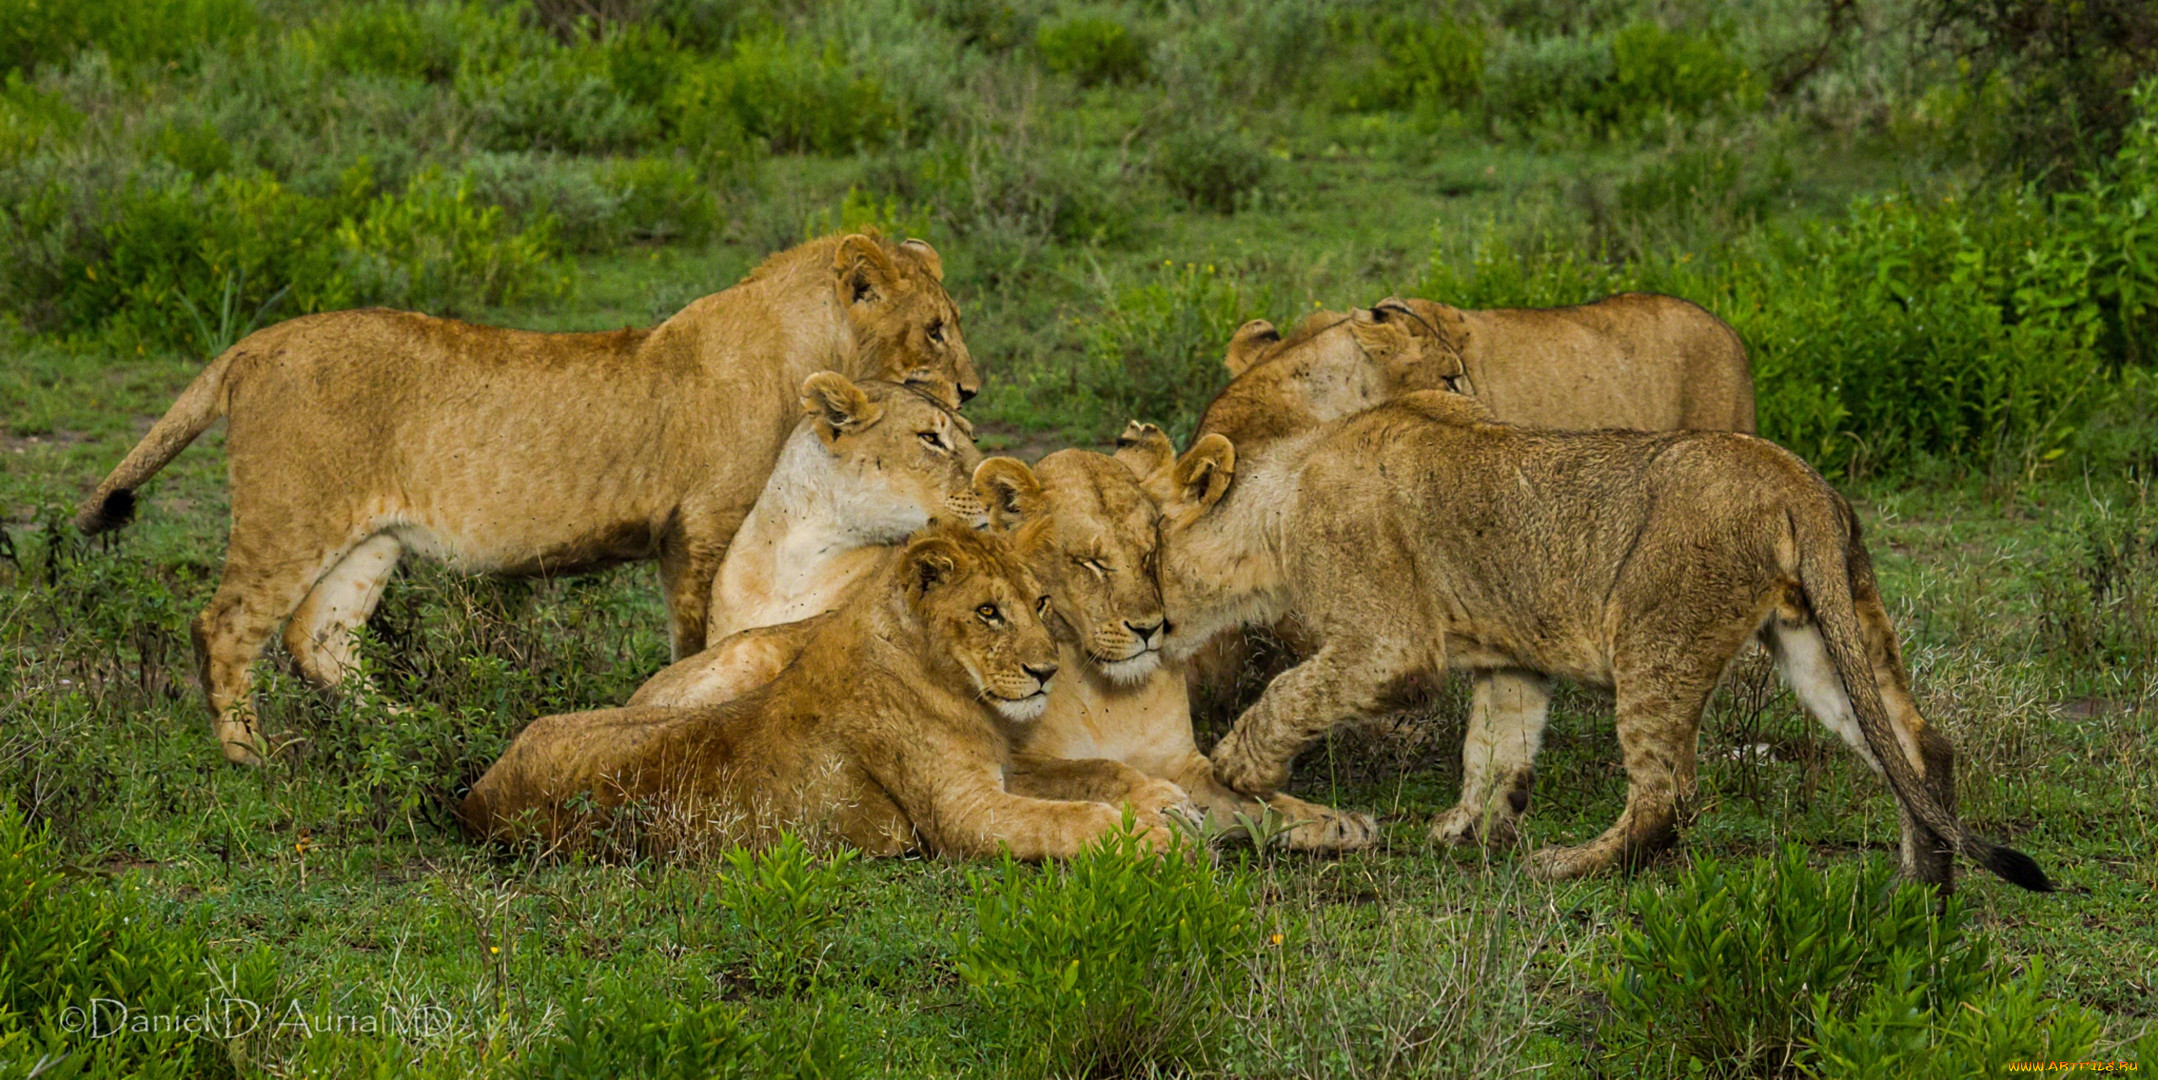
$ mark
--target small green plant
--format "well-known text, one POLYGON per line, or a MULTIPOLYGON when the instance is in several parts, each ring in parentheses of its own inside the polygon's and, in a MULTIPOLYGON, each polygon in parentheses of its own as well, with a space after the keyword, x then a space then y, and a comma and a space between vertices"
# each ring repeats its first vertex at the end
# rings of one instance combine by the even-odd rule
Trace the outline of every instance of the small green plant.
POLYGON ((1007 855, 992 872, 969 872, 977 928, 957 941, 955 965, 987 1016, 1011 1036, 1011 1053, 1034 1068, 1059 1076, 1120 1075, 1189 1068, 1204 1061, 1226 990, 1242 975, 1259 933, 1245 870, 1221 874, 1177 840, 1167 852, 1152 853, 1133 831, 1128 813, 1124 830, 1110 834, 1063 866, 1028 869, 1007 855))
POLYGON ((1071 76, 1083 86, 1130 81, 1142 78, 1146 75, 1146 50, 1127 26, 1112 19, 1092 16, 1073 16, 1041 24, 1035 35, 1036 50, 1049 70, 1071 76))
POLYGON ((1669 1074, 1727 1076, 1779 1075, 1803 1068, 1837 1076, 1904 1075, 1872 1068, 1909 1049, 1975 1038, 1998 1049, 2036 1045, 2088 1046, 2095 1029, 2081 1012, 2038 997, 2038 974, 2013 982, 2001 978, 1984 943, 1968 935, 1963 907, 1953 896, 1936 907, 1932 890, 1897 883, 1894 866, 1883 860, 1816 871, 1795 844, 1776 856, 1733 868, 1702 858, 1667 888, 1636 892, 1638 925, 1620 927, 1613 943, 1617 958, 1601 979, 1611 1010, 1597 1030, 1604 1049, 1622 1068, 1669 1074))
POLYGON ((737 847, 725 853, 726 873, 721 882, 721 902, 743 929, 743 964, 752 983, 765 993, 791 995, 814 987, 818 982, 830 931, 837 925, 842 870, 860 854, 848 847, 820 859, 796 834, 784 831, 774 843, 760 852, 737 847))
POLYGON ((1485 64, 1485 37, 1480 27, 1445 16, 1433 18, 1421 12, 1405 15, 1349 9, 1334 16, 1330 36, 1346 51, 1364 45, 1377 51, 1373 62, 1353 64, 1337 93, 1340 105, 1350 110, 1379 109, 1407 109, 1431 112, 1467 106, 1481 93, 1485 64))
POLYGON ((573 1080, 601 1076, 636 1078, 640 1080, 726 1080, 730 1078, 771 1075, 759 1068, 762 1037, 743 1030, 744 1011, 717 1001, 694 1004, 655 999, 647 990, 616 976, 589 996, 570 1004, 557 1035, 526 1056, 514 1075, 531 1080, 573 1080))
POLYGON ((1202 122, 1170 131, 1156 145, 1153 169, 1170 189, 1191 204, 1220 213, 1234 213, 1240 199, 1250 196, 1264 181, 1269 171, 1269 158, 1256 139, 1235 126, 1202 122))
POLYGON ((751 137, 773 152, 844 153, 882 143, 900 126, 901 112, 878 78, 855 71, 837 44, 818 45, 775 30, 737 39, 728 58, 690 67, 672 88, 661 113, 678 140, 703 156, 725 158, 740 135, 751 137))
POLYGON ((1101 422, 1121 424, 1125 419, 1143 419, 1162 424, 1178 439, 1189 433, 1199 413, 1228 380, 1221 346, 1237 327, 1266 307, 1266 296, 1253 294, 1212 265, 1165 263, 1136 284, 1117 290, 1109 307, 1087 336, 1086 352, 1090 373, 1089 385, 1101 422))
POLYGON ((2158 513, 2146 504, 2115 508, 2097 503, 2078 513, 2063 515, 2034 578, 2045 644, 2054 657, 2071 672, 2109 676, 2132 694, 2158 673, 2158 513))

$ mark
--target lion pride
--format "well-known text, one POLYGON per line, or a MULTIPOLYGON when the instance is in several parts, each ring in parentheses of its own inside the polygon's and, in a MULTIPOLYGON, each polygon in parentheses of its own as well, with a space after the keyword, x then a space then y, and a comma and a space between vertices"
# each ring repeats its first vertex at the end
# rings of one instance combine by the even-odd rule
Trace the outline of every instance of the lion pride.
POLYGON ((569 573, 635 560, 658 560, 675 656, 701 649, 712 574, 795 425, 799 387, 816 370, 920 385, 955 407, 979 388, 937 254, 926 244, 855 234, 818 239, 769 258, 738 285, 696 301, 655 328, 604 333, 535 333, 377 309, 310 314, 253 333, 215 358, 89 499, 76 520, 85 533, 117 527, 132 515, 135 490, 220 416, 227 417, 231 531, 221 584, 191 628, 217 736, 229 760, 252 762, 265 747, 251 700, 251 667, 280 622, 301 671, 324 686, 340 683, 350 665, 354 629, 365 621, 401 556, 411 552, 463 570, 522 575, 569 573))

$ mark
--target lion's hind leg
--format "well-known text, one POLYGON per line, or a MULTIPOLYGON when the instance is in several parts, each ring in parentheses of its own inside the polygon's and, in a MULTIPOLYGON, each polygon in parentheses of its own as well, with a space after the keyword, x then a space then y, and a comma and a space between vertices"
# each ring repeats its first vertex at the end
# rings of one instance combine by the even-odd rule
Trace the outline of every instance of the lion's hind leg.
POLYGON ((1620 671, 1617 679, 1617 731, 1629 783, 1626 805, 1617 822, 1592 841, 1569 847, 1546 847, 1530 853, 1528 871, 1542 880, 1572 879, 1639 862, 1668 846, 1676 838, 1679 804, 1693 776, 1696 738, 1701 715, 1721 673, 1721 664, 1684 663, 1653 665, 1620 671))
POLYGON ((1461 797, 1455 806, 1435 817, 1430 830, 1434 839, 1451 844, 1511 844, 1518 835, 1518 821, 1528 806, 1534 775, 1534 763, 1547 724, 1550 695, 1549 681, 1541 675, 1524 669, 1476 671, 1471 708, 1462 752, 1463 776, 1461 797))
POLYGON ((303 674, 319 687, 333 689, 340 686, 355 666, 357 643, 354 632, 370 618, 398 564, 403 547, 393 534, 379 533, 360 543, 315 583, 288 621, 282 639, 303 674))

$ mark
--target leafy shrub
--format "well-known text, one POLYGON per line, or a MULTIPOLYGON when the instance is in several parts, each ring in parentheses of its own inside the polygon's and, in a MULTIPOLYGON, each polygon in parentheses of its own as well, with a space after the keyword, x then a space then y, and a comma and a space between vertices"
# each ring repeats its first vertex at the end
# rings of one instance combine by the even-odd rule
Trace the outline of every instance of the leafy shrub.
POLYGON ((616 220, 622 238, 639 242, 701 242, 709 238, 722 223, 719 208, 710 188, 696 169, 687 162, 673 157, 645 157, 620 160, 606 166, 600 181, 621 199, 616 220))
POLYGON ((774 844, 757 853, 737 847, 726 853, 727 872, 721 883, 721 901, 742 927, 743 962, 753 984, 768 993, 790 995, 816 985, 828 934, 837 924, 842 869, 860 853, 848 847, 820 860, 793 832, 783 832, 774 844))
POLYGON ((195 123, 169 123, 158 130, 154 138, 156 155, 200 180, 230 170, 234 163, 233 150, 213 123, 205 120, 195 123))
POLYGON ((743 1011, 720 1002, 691 1004, 654 998, 646 987, 632 986, 617 978, 598 993, 570 1004, 558 1035, 535 1048, 521 1061, 515 1075, 533 1080, 573 1080, 601 1076, 659 1080, 726 1080, 730 1078, 772 1075, 761 1068, 760 1037, 743 1031, 743 1011))
POLYGON ((1998 129, 2008 160, 2052 185, 2070 185, 2078 171, 2100 164, 2121 146, 2130 127, 2152 112, 2131 99, 2130 90, 2158 66, 2158 9, 2143 0, 2083 0, 2070 4, 2038 0, 1923 0, 1917 12, 1960 59, 1957 66, 1976 98, 1992 106, 1968 113, 1966 122, 1998 129))
POLYGON ((937 21, 955 32, 961 43, 992 54, 1007 52, 1033 39, 1038 20, 1031 8, 1004 0, 932 0, 930 7, 937 21))
POLYGON ((467 81, 460 89, 476 117, 479 142, 490 150, 551 150, 589 154, 618 152, 642 147, 658 138, 659 124, 652 107, 629 100, 616 87, 604 53, 594 49, 557 48, 522 61, 488 77, 467 81))
POLYGON ((1351 110, 1377 108, 1434 111, 1465 106, 1480 93, 1485 69, 1485 36, 1479 28, 1447 16, 1354 13, 1336 15, 1330 36, 1352 55, 1366 47, 1378 53, 1372 61, 1350 64, 1350 74, 1337 94, 1340 104, 1351 110))
POLYGON ((1090 374, 1089 387, 1103 423, 1119 424, 1126 419, 1144 419, 1162 424, 1181 440, 1195 426, 1199 413, 1229 379, 1223 363, 1223 345, 1236 328, 1266 306, 1266 297, 1249 293, 1211 265, 1165 263, 1143 283, 1120 289, 1087 336, 1085 348, 1090 374))
POLYGON ((380 195, 357 218, 342 222, 333 233, 346 279, 341 283, 353 300, 445 313, 468 312, 481 305, 501 305, 533 294, 544 295, 566 289, 566 280, 553 277, 553 241, 550 223, 543 222, 518 233, 509 230, 500 207, 482 205, 472 197, 468 180, 449 181, 433 169, 414 177, 401 195, 380 195))
POLYGON ((1486 98, 1493 114, 1526 129, 1545 124, 1577 123, 1601 134, 1667 115, 1686 120, 1753 104, 1758 92, 1742 62, 1722 44, 1708 35, 1669 30, 1649 22, 1637 22, 1617 31, 1546 37, 1502 51, 1486 82, 1486 98))
POLYGON ((974 935, 958 939, 955 966, 987 1015, 1012 1036, 1012 1050, 1032 1066, 1055 1075, 1130 1075, 1189 1067, 1203 1060, 1225 988, 1241 974, 1258 934, 1244 871, 1224 877, 1183 847, 1156 856, 1127 830, 1107 836, 1064 865, 1033 870, 1005 856, 993 873, 969 872, 977 924, 974 935))
POLYGON ((1235 211, 1239 199, 1256 190, 1269 172, 1269 161, 1263 148, 1247 132, 1233 126, 1201 123, 1174 129, 1157 142, 1153 168, 1170 189, 1193 205, 1224 214, 1235 211))
POLYGON ((408 3, 380 1, 329 7, 325 15, 302 32, 302 40, 330 71, 345 74, 373 74, 448 84, 457 76, 468 53, 495 53, 519 33, 513 14, 493 12, 483 4, 439 1, 408 3))
POLYGON ((1073 77, 1083 86, 1138 80, 1146 75, 1146 56, 1144 47, 1127 26, 1112 19, 1092 16, 1072 16, 1041 24, 1035 36, 1035 48, 1048 70, 1073 77))
POLYGON ((255 5, 245 0, 7 0, 0 4, 0 72, 32 72, 43 66, 62 64, 82 49, 103 52, 124 72, 159 67, 194 57, 200 50, 240 39, 257 29, 262 19, 255 5))
POLYGON ((908 165, 897 163, 878 172, 876 182, 908 200, 936 208, 947 226, 977 246, 998 247, 1016 243, 1031 248, 1050 241, 1073 244, 1118 243, 1130 237, 1131 226, 1122 174, 1107 156, 1084 146, 1038 144, 1021 135, 982 134, 960 143, 933 147, 908 165))
POLYGON ((26 84, 19 74, 10 74, 0 89, 0 166, 10 166, 40 150, 48 148, 74 135, 82 126, 83 115, 58 94, 46 93, 26 84))
POLYGON ((724 146, 742 132, 761 140, 772 152, 842 153, 882 143, 900 123, 900 112, 877 79, 852 70, 836 43, 819 46, 776 30, 736 40, 729 58, 690 67, 670 92, 666 110, 679 140, 692 147, 724 146))
POLYGON ((1667 888, 1639 894, 1639 927, 1620 927, 1615 936, 1616 961, 1601 979, 1611 1008, 1597 1031, 1608 1054, 1625 1068, 1668 1074, 1753 1076, 1820 1067, 1825 1075, 1903 1075, 1871 1067, 1913 1047, 1946 1046, 1957 1031, 1990 1027, 1989 1049, 2029 1049, 2034 1033, 2044 1033, 2072 1059, 2090 1047, 2096 1024, 2080 1009, 2043 1000, 2036 992, 2040 974, 2011 983, 1998 977, 1984 943, 1966 935, 1963 906, 1951 896, 1935 914, 1932 890, 1895 884, 1894 867, 1885 861, 1839 865, 1824 874, 1807 866, 1804 850, 1792 844, 1777 857, 1730 870, 1711 858, 1699 860, 1667 888), (1998 1010, 1974 1022, 1962 1014, 1982 1001, 1998 1010))
POLYGON ((1848 1018, 1816 1008, 1819 1020, 1813 1075, 1829 1080, 1890 1076, 1940 1080, 1989 1074, 2006 1061, 2075 1061, 2089 1058, 2101 1029, 2101 1016, 2074 1004, 2044 996, 2044 961, 2034 958, 2029 972, 2021 978, 1993 983, 1973 999, 1953 1003, 1940 1002, 1911 955, 1900 952, 1856 1013, 1848 1018))
MULTIPOLYGON (((205 1020, 222 1020, 212 1008, 206 937, 199 923, 178 922, 144 904, 135 881, 70 883, 44 835, 27 827, 11 800, 0 801, 0 910, 8 913, 0 927, 0 1013, 0 1072, 36 1077, 40 1060, 69 1057, 68 1068, 51 1074, 93 1077, 216 1077, 236 1075, 214 1031, 188 1030, 174 1019, 210 1014, 205 1020)), ((239 967, 249 975, 243 998, 269 1000, 275 974, 264 952, 239 967)))

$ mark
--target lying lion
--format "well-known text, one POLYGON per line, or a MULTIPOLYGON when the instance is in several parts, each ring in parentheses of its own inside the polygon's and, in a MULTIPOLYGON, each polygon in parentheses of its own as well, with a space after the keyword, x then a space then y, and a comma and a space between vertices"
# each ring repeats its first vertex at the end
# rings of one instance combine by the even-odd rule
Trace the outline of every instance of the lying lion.
POLYGON ((875 855, 921 849, 944 856, 984 856, 1007 848, 1019 858, 1067 857, 1119 826, 1127 804, 1151 845, 1166 845, 1171 835, 1159 811, 1185 802, 1179 788, 1109 763, 1072 763, 1066 786, 1097 791, 1100 801, 1033 799, 1004 790, 1010 730, 1041 715, 1058 671, 1055 646, 1040 618, 1049 603, 1003 537, 948 524, 933 526, 893 553, 840 610, 814 618, 798 658, 767 685, 724 705, 689 709, 635 708, 543 718, 530 725, 474 787, 459 811, 468 829, 483 837, 514 838, 534 833, 552 843, 573 835, 601 812, 635 802, 649 813, 646 847, 667 850, 717 843, 757 843, 783 828, 838 838, 875 855))
POLYGON ((979 386, 935 252, 918 240, 897 244, 860 234, 817 240, 770 258, 739 285, 697 301, 654 329, 584 334, 535 334, 377 309, 302 316, 251 334, 216 358, 96 491, 76 520, 85 533, 117 527, 131 516, 135 490, 220 416, 227 416, 232 528, 222 581, 192 630, 217 736, 230 760, 254 761, 263 745, 250 694, 250 667, 279 623, 300 670, 322 686, 341 682, 353 659, 353 630, 367 619, 402 554, 411 551, 466 570, 522 575, 570 573, 630 560, 658 560, 676 656, 701 650, 711 577, 794 425, 796 390, 818 369, 920 385, 955 407, 979 386))
MULTIPOLYGON (((1225 364, 1236 378, 1205 410, 1197 434, 1221 434, 1240 447, 1303 432, 1415 390, 1450 389, 1473 394, 1503 420, 1542 427, 1754 430, 1754 400, 1746 352, 1731 327, 1691 302, 1666 296, 1627 294, 1570 308, 1466 311, 1423 300, 1388 299, 1365 311, 1313 313, 1286 339, 1264 320, 1244 324, 1229 343, 1225 364)), ((1464 741, 1462 796, 1433 832, 1451 843, 1504 840, 1526 803, 1533 759, 1548 708, 1549 686, 1531 671, 1476 670, 1464 741)), ((1261 630, 1221 634, 1191 659, 1191 713, 1218 728, 1233 721, 1273 679, 1316 646, 1292 618, 1261 630)))
MULTIPOLYGON (((1243 796, 1214 781, 1211 764, 1195 747, 1180 666, 1159 664, 1164 628, 1155 571, 1157 511, 1133 474, 1174 453, 1159 429, 1146 429, 1149 437, 1128 462, 1077 449, 1051 453, 1032 469, 1013 458, 988 458, 974 474, 995 526, 1011 531, 1015 547, 1052 599, 1047 621, 1058 644, 1061 672, 1041 719, 1020 730, 1007 783, 1012 791, 1044 797, 1087 798, 1087 789, 1070 787, 1083 760, 1110 760, 1181 786, 1218 827, 1234 827, 1238 812, 1256 820, 1271 806, 1289 825, 1283 845, 1294 850, 1353 850, 1371 845, 1377 826, 1367 815, 1340 812, 1278 793, 1262 801, 1243 796)), ((656 674, 630 699, 631 706, 710 706, 749 692, 777 675, 799 654, 813 624, 798 622, 750 628, 656 674)), ((801 614, 846 593, 875 548, 824 547, 815 574, 789 576, 803 595, 788 611, 801 614)), ((807 546, 774 535, 770 546, 807 546)), ((750 545, 739 537, 730 564, 750 545)), ((1109 770, 1109 784, 1122 783, 1122 770, 1109 770)), ((799 530, 821 536, 822 527, 799 530)))
POLYGON ((1903 869, 1916 880, 1950 886, 1953 850, 2022 888, 2049 890, 2047 876, 2024 854, 1974 837, 1954 816, 1953 750, 1919 714, 1851 507, 1800 459, 1766 441, 1733 433, 1546 432, 1498 423, 1473 397, 1422 391, 1302 434, 1237 449, 1219 434, 1204 436, 1155 483, 1165 494, 1163 583, 1173 656, 1236 626, 1297 615, 1317 643, 1309 658, 1274 681, 1212 752, 1220 779, 1257 795, 1279 788, 1297 751, 1337 722, 1371 714, 1393 683, 1427 671, 1520 669, 1613 687, 1630 794, 1618 822, 1590 843, 1533 852, 1528 867, 1542 878, 1568 879, 1638 860, 1674 838, 1678 802, 1691 793, 1699 716, 1725 668, 1750 637, 1761 637, 1805 706, 1884 774, 1901 808, 1903 869))

